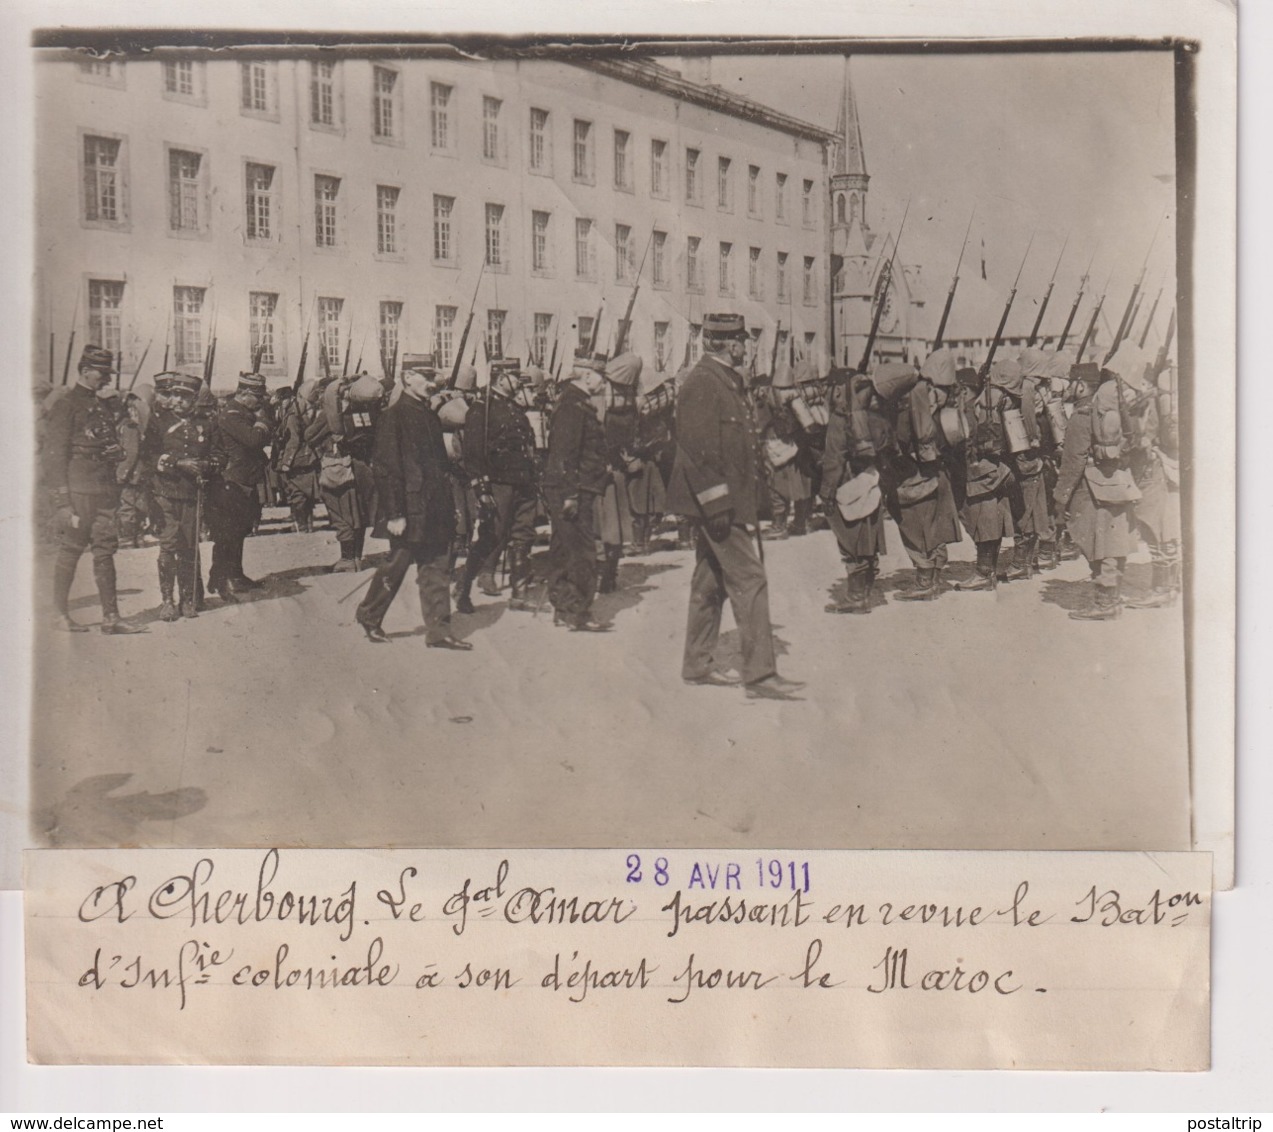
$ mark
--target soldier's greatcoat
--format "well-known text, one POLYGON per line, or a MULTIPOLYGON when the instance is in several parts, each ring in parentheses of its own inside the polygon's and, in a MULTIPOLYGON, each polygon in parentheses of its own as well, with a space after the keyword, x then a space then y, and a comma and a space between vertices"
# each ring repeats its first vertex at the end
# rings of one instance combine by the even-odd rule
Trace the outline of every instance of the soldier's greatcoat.
POLYGON ((1084 476, 1093 450, 1092 396, 1086 395, 1078 401, 1067 425, 1055 497, 1059 507, 1069 506, 1068 530, 1075 544, 1089 562, 1126 557, 1137 549, 1137 540, 1134 533, 1135 503, 1102 503, 1097 501, 1084 476))

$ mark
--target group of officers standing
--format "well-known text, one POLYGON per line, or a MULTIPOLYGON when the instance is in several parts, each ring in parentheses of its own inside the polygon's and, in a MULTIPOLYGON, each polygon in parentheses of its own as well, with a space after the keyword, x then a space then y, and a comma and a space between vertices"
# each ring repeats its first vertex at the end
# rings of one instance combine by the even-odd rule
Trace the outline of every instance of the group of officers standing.
POLYGON ((1075 364, 1064 354, 1031 347, 979 371, 941 348, 920 365, 883 361, 868 372, 836 368, 821 382, 787 363, 762 378, 746 365, 751 337, 738 314, 705 315, 700 361, 638 396, 641 358, 580 353, 559 383, 516 359, 494 361, 484 390, 469 365, 446 375, 429 355, 404 355, 400 382, 385 383, 365 373, 304 384, 272 399, 260 374, 242 373, 233 395, 218 400, 199 376, 166 372, 125 400, 108 397, 115 359, 98 346, 84 348, 75 385, 48 406, 41 447, 44 482, 51 491, 59 543, 53 574, 55 625, 80 632, 67 604, 79 556, 90 548, 106 634, 140 631, 119 616, 113 559, 121 527, 135 524, 143 487, 158 531, 160 621, 196 616, 205 601, 199 545, 205 523, 214 543, 206 589, 227 604, 263 584, 243 573, 243 544, 260 519, 261 486, 272 467, 280 478, 298 530, 311 530, 315 503, 323 500, 341 549, 334 571, 360 571, 366 529, 390 541, 355 615, 369 641, 387 643, 382 620, 413 563, 429 648, 471 649, 451 628, 452 607, 471 614, 473 587, 497 597, 499 563, 508 563, 510 611, 533 612, 548 600, 557 623, 579 633, 607 631, 592 609, 596 592, 614 589, 625 542, 643 547, 663 514, 679 517, 678 536, 696 547, 681 677, 689 684, 743 684, 750 697, 787 698, 800 686, 777 674, 761 533, 762 518, 772 518, 767 538, 807 532, 818 502, 847 569, 844 596, 826 607, 829 613, 869 614, 888 515, 894 520, 917 575, 899 600, 933 600, 946 590, 947 547, 967 534, 977 548, 975 573, 955 590, 988 591, 1081 552, 1092 567, 1092 602, 1072 618, 1114 619, 1124 607, 1168 605, 1180 589, 1178 439, 1174 390, 1159 388, 1168 370, 1127 347, 1102 363, 1075 364), (1140 536, 1153 560, 1153 590, 1125 600, 1120 592, 1125 561, 1140 536), (741 673, 721 672, 715 653, 726 598, 741 632, 741 673), (539 592, 531 559, 538 519, 545 513, 552 528, 539 592), (1010 562, 999 562, 1004 538, 1013 540, 1010 562))

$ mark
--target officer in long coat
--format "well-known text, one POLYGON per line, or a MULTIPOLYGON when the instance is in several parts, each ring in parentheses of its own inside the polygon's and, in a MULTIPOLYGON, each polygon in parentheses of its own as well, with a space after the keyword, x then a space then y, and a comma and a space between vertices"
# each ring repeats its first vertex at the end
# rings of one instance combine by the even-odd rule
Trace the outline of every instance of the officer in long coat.
POLYGON ((236 602, 240 593, 260 588, 261 583, 246 576, 243 565, 244 543, 260 518, 261 506, 259 488, 265 477, 268 460, 266 451, 273 433, 273 427, 264 408, 267 389, 264 377, 254 373, 241 373, 234 395, 223 404, 216 415, 213 436, 213 457, 220 475, 208 487, 209 518, 214 547, 207 588, 227 602, 236 602))
POLYGON ((1074 366, 1072 376, 1084 385, 1067 425, 1059 476, 1054 495, 1058 523, 1066 521, 1073 541, 1088 562, 1094 586, 1093 603, 1086 609, 1069 613, 1072 620, 1112 620, 1121 614, 1120 591, 1126 557, 1136 549, 1137 541, 1134 531, 1137 490, 1121 443, 1103 444, 1097 414, 1107 419, 1122 415, 1114 375, 1091 362, 1074 366))
POLYGON ((509 553, 511 594, 509 609, 526 611, 534 608, 528 597, 531 578, 530 557, 534 541, 537 502, 534 436, 526 411, 515 400, 522 384, 518 358, 493 361, 487 395, 475 397, 466 414, 462 434, 463 465, 476 496, 479 515, 478 532, 469 548, 457 596, 457 610, 472 613, 471 588, 475 580, 487 596, 499 596, 494 574, 506 547, 509 553))
POLYGON ((635 398, 635 389, 644 364, 639 356, 630 352, 611 358, 606 365, 601 418, 608 466, 606 487, 599 501, 598 533, 602 543, 602 556, 598 587, 598 593, 613 593, 618 585, 618 572, 624 546, 635 541, 633 518, 629 505, 628 482, 638 468, 633 454, 638 422, 638 408, 635 398))
POLYGON ((604 386, 605 357, 576 357, 570 379, 561 389, 551 421, 543 487, 551 523, 549 598, 553 605, 555 622, 576 631, 603 632, 611 626, 593 619, 591 609, 597 587, 596 545, 598 501, 607 484, 607 456, 603 429, 594 401, 604 386))
POLYGON ((118 548, 117 511, 119 496, 116 469, 125 452, 119 442, 114 409, 97 396, 110 380, 113 369, 112 352, 90 344, 81 352, 76 385, 53 405, 48 417, 41 452, 45 485, 50 489, 55 520, 61 536, 53 573, 54 627, 71 633, 88 631, 69 616, 69 595, 79 559, 86 548, 91 548, 94 576, 103 613, 101 631, 111 636, 142 632, 119 617, 114 555, 118 548))
POLYGON ((801 685, 778 675, 769 609, 767 577, 758 542, 759 495, 765 488, 758 437, 740 370, 749 336, 742 316, 732 314, 708 314, 701 325, 705 353, 685 379, 678 393, 676 416, 677 453, 669 486, 668 508, 694 521, 696 563, 690 586, 686 639, 681 677, 690 684, 732 683, 713 668, 723 605, 728 596, 741 639, 743 659, 742 676, 749 698, 786 698, 801 685))
POLYGON ((356 613, 356 619, 372 643, 389 642, 381 624, 412 563, 417 566, 417 582, 428 647, 467 651, 473 645, 452 635, 449 578, 455 515, 441 421, 428 402, 441 386, 435 370, 416 368, 402 370, 402 395, 378 416, 371 459, 376 479, 375 537, 388 538, 391 552, 377 568, 367 592, 356 613))
POLYGON ((160 620, 169 622, 197 616, 196 586, 198 575, 196 552, 200 535, 200 498, 213 467, 213 429, 209 422, 193 413, 202 382, 198 376, 171 372, 158 375, 155 382, 162 403, 153 415, 142 452, 142 462, 150 474, 157 507, 162 517, 159 538, 158 573, 161 598, 160 620))

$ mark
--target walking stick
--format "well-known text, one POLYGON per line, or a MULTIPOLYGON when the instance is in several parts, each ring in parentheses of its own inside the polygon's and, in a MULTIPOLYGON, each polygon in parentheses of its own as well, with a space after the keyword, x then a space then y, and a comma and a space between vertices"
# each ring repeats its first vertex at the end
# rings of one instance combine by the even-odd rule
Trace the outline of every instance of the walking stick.
POLYGON ((192 558, 192 573, 190 595, 192 606, 197 606, 197 593, 202 575, 201 564, 201 544, 203 513, 204 485, 205 480, 201 476, 196 482, 196 500, 194 534, 194 552, 192 558))

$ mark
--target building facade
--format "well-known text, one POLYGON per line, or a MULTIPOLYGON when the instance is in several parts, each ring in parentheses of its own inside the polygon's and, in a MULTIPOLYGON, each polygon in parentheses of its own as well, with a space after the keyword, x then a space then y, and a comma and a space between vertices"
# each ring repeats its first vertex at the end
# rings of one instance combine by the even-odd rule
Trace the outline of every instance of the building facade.
POLYGON ((146 376, 162 367, 201 369, 214 338, 213 388, 224 389, 256 359, 273 386, 293 381, 304 348, 310 377, 358 364, 376 374, 402 352, 434 351, 449 366, 474 309, 466 353, 477 357, 563 358, 596 335, 597 349, 611 351, 638 274, 641 278, 628 340, 651 374, 670 374, 697 354, 697 332, 706 311, 740 311, 765 351, 777 331, 823 373, 831 359, 830 167, 836 135, 651 62, 601 59, 572 62, 518 59, 484 62, 329 51, 282 55, 217 52, 215 57, 157 50, 142 58, 95 59, 63 51, 45 51, 38 67, 36 356, 60 366, 69 331, 119 353, 125 384, 146 355, 146 376))

